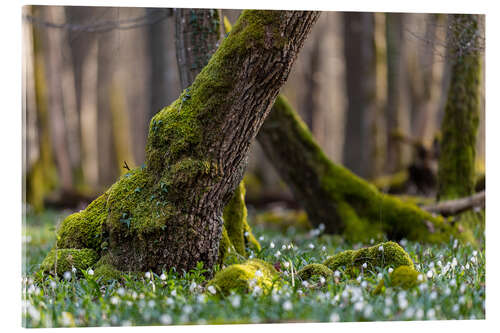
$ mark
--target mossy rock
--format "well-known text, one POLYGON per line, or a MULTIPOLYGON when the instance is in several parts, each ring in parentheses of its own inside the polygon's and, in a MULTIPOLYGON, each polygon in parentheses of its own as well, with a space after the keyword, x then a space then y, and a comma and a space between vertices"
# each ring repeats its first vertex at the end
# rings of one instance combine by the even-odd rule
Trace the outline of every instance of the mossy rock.
POLYGON ((333 274, 333 271, 326 266, 322 264, 312 263, 314 264, 309 264, 305 266, 297 272, 298 277, 299 277, 303 280, 307 280, 311 278, 318 277, 330 278, 333 274))
POLYGON ((231 265, 216 274, 214 278, 208 282, 207 286, 214 286, 219 294, 227 295, 232 291, 243 293, 251 292, 256 285, 261 288, 263 293, 268 293, 272 287, 275 280, 279 275, 275 268, 270 264, 258 259, 252 259, 240 264, 231 265), (255 273, 259 271, 261 274, 255 273))
POLYGON ((71 271, 73 267, 76 268, 78 275, 81 270, 86 270, 95 264, 98 260, 98 254, 93 249, 52 249, 42 263, 40 269, 43 273, 55 275, 57 269, 57 275, 62 276, 66 271, 71 271), (57 254, 57 268, 56 265, 56 252, 57 254))
POLYGON ((327 259, 323 264, 325 265, 333 271, 337 270, 339 268, 344 267, 349 274, 353 274, 366 263, 367 267, 366 269, 372 270, 376 267, 391 267, 396 268, 400 266, 407 266, 413 268, 414 265, 410 257, 400 245, 394 242, 385 242, 369 247, 356 250, 348 250, 337 254, 327 259))
POLYGON ((103 282, 107 282, 113 280, 120 280, 123 276, 124 272, 120 271, 110 264, 101 264, 103 265, 98 265, 94 271, 94 277, 100 281, 103 282))
MULTIPOLYGON (((425 280, 423 279, 419 280, 419 275, 423 275, 412 267, 408 266, 400 266, 391 273, 389 277, 389 286, 395 288, 410 289, 417 286, 425 280)), ((385 280, 381 280, 377 286, 373 293, 375 294, 379 294, 384 292, 386 288, 384 281, 385 280)))

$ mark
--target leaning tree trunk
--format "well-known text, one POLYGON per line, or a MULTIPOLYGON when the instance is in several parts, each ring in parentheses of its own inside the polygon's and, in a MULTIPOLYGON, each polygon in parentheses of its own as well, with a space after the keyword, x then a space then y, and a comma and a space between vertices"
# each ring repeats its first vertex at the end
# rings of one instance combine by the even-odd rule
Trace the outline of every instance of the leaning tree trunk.
POLYGON ((279 96, 258 135, 259 142, 279 174, 290 187, 297 200, 303 204, 310 220, 316 227, 324 223, 326 233, 342 233, 350 240, 365 241, 371 237, 376 237, 383 233, 392 239, 405 238, 430 242, 448 240, 451 235, 460 236, 465 239, 472 240, 471 234, 467 232, 459 233, 460 227, 450 225, 441 216, 434 216, 412 204, 404 202, 392 196, 381 193, 372 185, 353 174, 348 170, 331 162, 315 141, 306 126, 284 98, 279 96))
POLYGON ((453 61, 451 72, 451 77, 444 117, 441 127, 442 135, 438 173, 438 200, 444 200, 467 196, 474 192, 476 140, 479 120, 479 100, 481 71, 479 41, 479 15, 452 15, 450 26, 451 45, 449 50, 453 61))
MULTIPOLYGON (((219 40, 222 36, 222 19, 220 10, 208 9, 175 9, 176 23, 176 52, 182 88, 192 85, 194 79, 207 64, 210 58, 217 48, 219 40)), ((220 242, 218 262, 222 264, 229 253, 233 251, 242 256, 246 256, 246 246, 250 246, 255 249, 260 250, 260 245, 253 235, 247 221, 247 209, 245 203, 245 188, 243 180, 235 191, 231 199, 224 209, 223 220, 222 241, 220 242)), ((226 22, 226 30, 228 34, 231 29, 230 23, 226 22)))
MULTIPOLYGON (((173 267, 178 270, 189 270, 201 261, 207 267, 212 267, 217 261, 219 242, 221 238, 223 208, 242 179, 247 153, 251 143, 262 124, 287 77, 299 50, 318 16, 319 12, 289 11, 249 11, 242 14, 232 31, 190 87, 184 90, 180 97, 169 106, 161 110, 151 121, 146 150, 146 167, 133 170, 122 177, 85 210, 67 217, 58 232, 58 263, 65 254, 75 260, 85 255, 85 267, 101 257, 101 262, 121 270, 138 271, 152 270, 156 272, 173 267), (75 249, 86 252, 75 253, 75 249)), ((51 251, 42 268, 49 271, 55 254, 51 251)))

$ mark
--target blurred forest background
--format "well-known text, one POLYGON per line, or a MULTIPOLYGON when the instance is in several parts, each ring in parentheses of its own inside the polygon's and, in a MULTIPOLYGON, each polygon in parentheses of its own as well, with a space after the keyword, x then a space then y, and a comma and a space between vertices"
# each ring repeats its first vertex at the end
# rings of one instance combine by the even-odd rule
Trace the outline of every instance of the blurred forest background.
MULTIPOLYGON (((181 92, 175 42, 175 21, 172 9, 146 8, 32 6, 23 8, 23 88, 25 201, 29 211, 39 212, 47 208, 81 209, 129 169, 143 164, 149 121, 156 112, 176 99, 181 92)), ((439 131, 446 101, 451 62, 447 54, 448 14, 355 13, 323 12, 300 54, 282 92, 302 117, 325 152, 332 160, 345 166, 361 177, 371 180, 380 189, 393 193, 433 195, 436 189, 439 131)), ((299 208, 298 204, 266 158, 256 141, 250 156, 246 174, 247 204, 254 207, 279 207, 299 208)), ((481 111, 477 155, 478 186, 484 186, 485 132, 484 78, 481 90, 481 111)), ((241 10, 222 10, 222 14, 234 23, 241 10)))

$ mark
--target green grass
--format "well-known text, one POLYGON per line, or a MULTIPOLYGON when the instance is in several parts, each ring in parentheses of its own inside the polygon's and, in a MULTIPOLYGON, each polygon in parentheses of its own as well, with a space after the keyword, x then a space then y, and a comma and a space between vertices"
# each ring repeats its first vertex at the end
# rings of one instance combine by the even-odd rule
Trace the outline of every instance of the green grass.
MULTIPOLYGON (((341 272, 336 273, 337 277, 319 281, 304 283, 291 274, 291 265, 297 270, 310 263, 318 263, 339 251, 370 245, 380 240, 373 240, 367 244, 349 244, 337 236, 322 235, 320 230, 314 230, 307 233, 298 233, 290 229, 284 234, 255 226, 254 231, 263 246, 262 251, 250 255, 272 263, 280 263, 284 285, 265 296, 258 293, 224 297, 213 295, 205 288, 206 280, 201 266, 189 273, 181 274, 172 270, 161 275, 151 274, 138 277, 128 276, 125 282, 98 283, 89 272, 84 272, 85 278, 76 279, 74 274, 67 273, 67 280, 47 277, 40 283, 35 283, 33 277, 44 257, 55 243, 55 225, 62 214, 55 212, 48 212, 40 216, 28 216, 23 241, 26 256, 23 271, 23 324, 28 327, 151 325, 178 324, 267 323, 286 322, 365 321, 449 319, 485 319, 485 268, 484 239, 480 226, 475 230, 481 245, 477 248, 453 240, 439 245, 426 245, 403 240, 400 243, 410 255, 418 270, 428 278, 416 288, 405 290, 389 288, 385 294, 373 296, 372 292, 380 280, 389 278, 387 269, 366 273, 359 279, 349 279, 341 272)), ((474 213, 484 220, 484 211, 474 213)))

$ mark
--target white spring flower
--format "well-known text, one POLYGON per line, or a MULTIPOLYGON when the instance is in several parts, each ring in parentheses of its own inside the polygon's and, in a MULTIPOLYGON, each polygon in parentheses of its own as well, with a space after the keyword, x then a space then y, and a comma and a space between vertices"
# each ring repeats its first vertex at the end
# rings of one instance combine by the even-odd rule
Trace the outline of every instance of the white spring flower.
POLYGON ((384 252, 384 249, 383 245, 380 245, 378 249, 380 252, 384 252))
POLYGON ((437 295, 438 296, 436 291, 432 291, 429 297, 430 297, 431 300, 433 300, 437 299, 437 295))
POLYGON ((392 312, 389 308, 384 308, 384 311, 383 312, 386 317, 390 315, 392 312))
POLYGON ((53 290, 54 289, 57 287, 57 283, 56 282, 52 280, 51 282, 50 280, 50 286, 53 290))
POLYGON ((391 266, 388 270, 389 273, 392 273, 394 270, 391 266))
POLYGON ((291 243, 287 246, 287 250, 288 248, 289 250, 293 248, 293 244, 291 243))
POLYGON ((205 303, 206 301, 206 296, 202 294, 199 294, 196 299, 197 299, 197 302, 201 304, 205 303))
POLYGON ((458 301, 460 304, 464 304, 465 302, 465 296, 460 296, 458 300, 458 301))
POLYGON ((470 258, 470 260, 473 264, 476 263, 476 256, 475 258, 474 256, 470 258))
POLYGON ((457 304, 455 304, 452 309, 452 311, 456 313, 457 312, 459 311, 459 305, 457 304))
POLYGON ((475 250, 473 252, 473 256, 477 256, 478 252, 479 251, 475 250))
POLYGON ((264 241, 264 236, 260 236, 259 239, 259 241, 264 241))
POLYGON ((238 295, 234 295, 232 299, 231 298, 231 303, 233 307, 238 308, 240 306, 241 302, 241 297, 238 295))
POLYGON ((363 263, 362 268, 365 269, 367 268, 367 263, 365 263, 367 262, 363 263))
POLYGON ((339 272, 341 271, 335 270, 334 275, 334 277, 338 277, 336 278, 340 277, 341 273, 339 272))
POLYGON ((314 244, 310 243, 309 243, 308 247, 311 249, 314 249, 315 248, 314 244))
POLYGON ((291 301, 288 300, 284 302, 282 306, 285 311, 289 311, 293 309, 293 305, 291 301))
POLYGON ((116 305, 118 304, 120 300, 117 296, 112 296, 110 300, 112 304, 116 305))
POLYGON ((432 268, 435 266, 434 262, 430 262, 429 267, 432 268))
POLYGON ((465 284, 461 284, 460 289, 460 293, 464 294, 462 293, 464 293, 466 289, 466 285, 465 284))
POLYGON ((398 299, 398 303, 400 308, 402 309, 406 309, 408 305, 408 302, 406 298, 400 298, 402 299, 398 299))
POLYGON ((148 305, 150 308, 154 308, 156 304, 154 300, 150 300, 148 303, 148 305))
POLYGON ((196 282, 193 281, 190 285, 189 288, 190 292, 193 292, 197 287, 198 286, 196 282))
POLYGON ((164 281, 165 279, 166 281, 166 276, 163 272, 160 276, 160 279, 164 281))
POLYGON ((73 265, 72 267, 72 272, 74 275, 77 271, 77 270, 73 265))
POLYGON ((470 266, 468 262, 465 266, 465 269, 468 270, 470 269, 470 266))
POLYGON ((426 275, 429 279, 433 277, 433 272, 430 270, 429 270, 426 275))
POLYGON ((441 266, 443 265, 441 260, 438 260, 437 264, 439 267, 443 267, 441 266))
POLYGON ((286 250, 287 247, 284 243, 281 248, 282 250, 286 250))
POLYGON ((445 296, 449 296, 451 293, 451 289, 448 287, 446 287, 445 291, 444 289, 444 294, 445 296))
POLYGON ((64 279, 68 281, 71 280, 71 272, 67 271, 63 274, 64 279))
POLYGON ((192 306, 188 305, 185 305, 182 310, 184 312, 182 313, 189 314, 191 313, 193 309, 192 306))
POLYGON ((216 294, 216 290, 214 286, 212 285, 211 285, 207 288, 210 293, 214 295, 216 294))
POLYGON ((276 250, 275 256, 276 258, 280 257, 281 253, 279 250, 277 252, 276 250))
POLYGON ((172 323, 172 319, 170 315, 166 314, 164 314, 160 316, 160 322, 164 325, 168 325, 172 323))
POLYGON ((275 246, 274 242, 271 242, 270 244, 270 248, 273 249, 275 246))
POLYGON ((253 295, 260 295, 262 291, 262 288, 257 285, 257 286, 254 287, 253 291, 253 295))
POLYGON ((277 303, 277 301, 278 303, 280 298, 278 294, 273 292, 272 294, 272 298, 273 302, 277 303))
POLYGON ((263 274, 261 270, 257 270, 255 273, 255 275, 258 279, 259 278, 263 276, 263 274))
POLYGON ((423 309, 419 308, 419 310, 418 308, 415 314, 415 316, 417 320, 421 320, 424 316, 424 312, 423 309))
POLYGON ((151 274, 149 271, 145 273, 145 275, 146 279, 150 279, 151 278, 151 274))
POLYGON ((287 261, 286 260, 283 264, 284 267, 288 269, 290 265, 291 264, 287 261))
POLYGON ((302 286, 306 288, 309 287, 309 283, 306 281, 302 281, 302 286))
POLYGON ((417 276, 417 280, 421 282, 421 280, 422 282, 424 278, 422 274, 420 274, 417 276))
POLYGON ((457 284, 455 279, 452 279, 450 282, 450 286, 455 287, 457 284))
POLYGON ((458 265, 457 259, 454 257, 452 261, 451 266, 453 269, 458 265))
POLYGON ((321 275, 320 279, 319 279, 321 284, 324 284, 326 281, 326 279, 322 276, 321 275))
POLYGON ((335 312, 331 314, 330 317, 330 321, 333 322, 338 322, 340 319, 340 317, 338 313, 335 312))
POLYGON ((390 307, 393 303, 392 298, 388 296, 388 297, 385 298, 385 303, 386 307, 390 307))
POLYGON ((326 246, 322 246, 321 250, 324 252, 325 250, 326 252, 326 246))
POLYGON ((377 276, 377 277, 379 280, 383 278, 383 274, 382 273, 378 273, 377 276))
POLYGON ((361 287, 364 288, 366 288, 368 285, 367 281, 362 281, 361 283, 361 287))
POLYGON ((172 289, 171 296, 176 296, 177 294, 176 289, 174 289, 173 291, 172 289))
POLYGON ((427 311, 427 315, 428 319, 435 319, 435 317, 436 313, 434 309, 430 309, 427 311))
POLYGON ((249 232, 247 230, 244 234, 245 237, 248 237, 249 236, 249 232))
POLYGON ((118 288, 117 293, 118 295, 123 297, 125 294, 125 289, 123 287, 119 287, 121 288, 118 288))
POLYGON ((360 311, 363 309, 364 305, 365 304, 361 301, 359 301, 354 304, 354 309, 359 312, 360 311))

